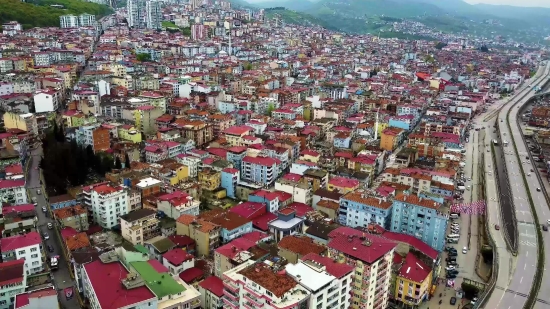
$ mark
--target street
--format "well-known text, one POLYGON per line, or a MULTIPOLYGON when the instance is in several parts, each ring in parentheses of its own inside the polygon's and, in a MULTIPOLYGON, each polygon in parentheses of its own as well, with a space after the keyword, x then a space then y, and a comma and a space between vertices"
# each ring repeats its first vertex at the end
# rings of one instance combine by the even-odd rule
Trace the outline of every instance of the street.
POLYGON ((32 155, 32 159, 26 177, 26 184, 28 193, 30 198, 37 197, 37 214, 38 220, 37 227, 41 232, 46 231, 50 238, 43 241, 43 248, 47 256, 56 255, 60 257, 58 269, 52 271, 55 287, 58 292, 58 297, 63 308, 80 308, 78 301, 76 296, 67 301, 62 289, 73 286, 73 281, 69 272, 67 263, 60 245, 60 241, 57 234, 54 229, 50 230, 47 229, 47 224, 54 221, 41 210, 44 205, 48 208, 48 204, 45 198, 45 193, 40 183, 40 171, 38 167, 42 154, 42 147, 36 149, 31 151, 32 155), (53 246, 55 252, 51 253, 46 250, 48 245, 53 246), (43 194, 37 195, 37 189, 41 189, 43 194))

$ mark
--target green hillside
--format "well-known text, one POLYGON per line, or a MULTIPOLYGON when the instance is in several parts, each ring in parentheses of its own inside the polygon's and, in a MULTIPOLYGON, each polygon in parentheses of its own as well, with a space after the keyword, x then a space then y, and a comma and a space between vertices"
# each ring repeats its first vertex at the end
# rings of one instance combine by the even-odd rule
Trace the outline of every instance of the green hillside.
POLYGON ((324 27, 330 27, 330 24, 326 23, 322 20, 318 18, 308 14, 283 8, 284 7, 275 7, 271 8, 265 8, 266 17, 269 19, 279 15, 284 22, 289 24, 293 24, 307 26, 313 26, 318 25, 324 27))
POLYGON ((11 21, 17 21, 22 24, 25 29, 36 27, 40 27, 59 26, 59 16, 69 14, 77 14, 88 13, 96 16, 96 19, 114 12, 107 6, 79 0, 32 0, 28 2, 22 2, 18 0, 0 0, 0 23, 11 21), (53 8, 49 6, 54 4, 59 5, 63 5, 64 9, 53 8))

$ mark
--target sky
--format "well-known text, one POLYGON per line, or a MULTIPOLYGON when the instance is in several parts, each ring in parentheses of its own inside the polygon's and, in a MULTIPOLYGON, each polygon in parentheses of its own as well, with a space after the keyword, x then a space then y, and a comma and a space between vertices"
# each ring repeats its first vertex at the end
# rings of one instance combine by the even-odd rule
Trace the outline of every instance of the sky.
POLYGON ((521 6, 528 7, 546 7, 550 8, 550 0, 464 0, 465 2, 473 4, 482 3, 488 4, 503 5, 521 6))

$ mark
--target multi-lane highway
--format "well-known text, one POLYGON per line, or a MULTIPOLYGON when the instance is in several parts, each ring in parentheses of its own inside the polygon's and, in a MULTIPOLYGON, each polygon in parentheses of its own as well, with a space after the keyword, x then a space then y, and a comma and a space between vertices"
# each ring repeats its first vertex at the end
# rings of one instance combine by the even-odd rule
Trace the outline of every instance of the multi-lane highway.
MULTIPOLYGON (((497 156, 499 163, 504 161, 509 181, 510 191, 517 221, 518 239, 518 250, 517 257, 512 260, 510 279, 507 285, 499 279, 495 290, 502 290, 501 298, 494 307, 494 296, 490 300, 491 306, 486 306, 486 308, 502 308, 506 309, 523 308, 531 289, 537 268, 537 241, 533 215, 529 203, 527 191, 523 179, 523 173, 528 174, 531 168, 524 145, 520 147, 523 142, 514 117, 518 110, 517 105, 523 105, 534 93, 528 84, 517 90, 518 94, 512 98, 511 102, 505 105, 498 115, 500 140, 510 142, 508 147, 503 146, 504 159, 497 156), (514 140, 518 149, 519 161, 514 150, 514 140), (508 116, 510 110, 510 121, 511 129, 508 125, 508 116), (513 133, 514 139, 510 138, 513 133)), ((540 185, 537 179, 532 175, 528 182, 528 187, 535 204, 540 203, 546 204, 544 197, 537 189, 540 185)), ((550 69, 549 65, 540 68, 534 81, 529 81, 535 85, 542 82, 550 69)), ((510 263, 503 260, 504 264, 499 267, 509 268, 510 263)), ((505 218, 501 224, 509 224, 509 218, 505 218)), ((541 302, 542 307, 537 308, 547 308, 546 304, 541 302)))
MULTIPOLYGON (((544 184, 539 182, 534 171, 536 170, 535 162, 532 161, 521 131, 520 123, 517 120, 518 114, 523 108, 511 108, 509 116, 510 124, 516 144, 517 150, 522 161, 525 159, 524 163, 522 162, 524 173, 532 173, 528 178, 528 186, 533 199, 535 210, 538 216, 539 224, 545 224, 550 217, 550 212, 548 203, 542 191, 536 189, 543 188, 544 184)), ((550 253, 547 248, 550 248, 550 235, 545 231, 542 235, 542 242, 545 249, 544 265, 538 267, 537 271, 543 271, 543 276, 540 289, 537 296, 537 301, 534 307, 536 309, 550 308, 550 275, 545 271, 546 265, 550 265, 550 253)), ((520 102, 517 106, 522 106, 525 102, 520 102)))
POLYGON ((525 223, 533 221, 528 202, 519 192, 523 185, 522 179, 515 170, 510 171, 500 170, 500 174, 507 172, 510 183, 510 193, 507 185, 500 185, 498 177, 499 166, 506 167, 516 159, 506 119, 509 110, 514 104, 530 94, 531 83, 538 84, 547 73, 550 67, 540 67, 536 75, 524 85, 516 90, 517 94, 508 100, 499 102, 490 107, 487 115, 481 123, 487 127, 486 144, 488 148, 492 140, 497 139, 511 143, 506 147, 501 145, 495 149, 498 162, 507 161, 506 164, 494 164, 490 152, 486 152, 485 171, 488 214, 487 218, 491 235, 496 245, 498 264, 496 287, 483 308, 523 308, 530 290, 536 270, 536 238, 533 226, 525 223), (518 241, 518 256, 514 257, 506 245, 505 234, 507 230, 511 237, 515 237, 514 232, 509 232, 517 227, 513 224, 514 214, 518 221, 518 239, 513 241, 518 241), (492 127, 496 122, 501 132, 497 133, 492 127), (493 227, 497 224, 502 227, 499 231, 493 227), (495 120, 494 116, 498 116, 495 120))

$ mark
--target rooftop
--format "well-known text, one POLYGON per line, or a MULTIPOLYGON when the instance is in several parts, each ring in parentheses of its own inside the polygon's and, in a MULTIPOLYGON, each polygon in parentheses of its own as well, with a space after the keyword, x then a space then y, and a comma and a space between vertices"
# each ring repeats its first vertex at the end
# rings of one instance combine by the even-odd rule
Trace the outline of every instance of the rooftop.
POLYGON ((128 290, 122 285, 122 280, 126 278, 129 273, 121 263, 102 263, 99 259, 91 263, 83 265, 102 309, 117 309, 133 305, 155 297, 147 287, 143 286, 128 290))
POLYGON ((0 263, 0 286, 8 285, 14 283, 23 281, 25 269, 24 265, 25 261, 24 259, 20 259, 16 260, 0 263))
POLYGON ((223 297, 223 281, 219 278, 215 276, 210 276, 199 283, 199 286, 219 297, 223 297))
POLYGON ((320 254, 326 250, 324 246, 314 243, 312 238, 306 237, 301 237, 290 235, 282 238, 278 245, 280 249, 281 248, 298 254, 302 256, 312 253, 320 254))
POLYGON ((339 279, 350 273, 354 271, 354 267, 350 265, 343 263, 334 263, 333 259, 328 257, 324 257, 314 253, 310 253, 300 259, 303 261, 313 261, 324 266, 326 271, 326 272, 339 279))
POLYGON ((431 269, 423 262, 410 252, 406 256, 403 264, 399 272, 399 276, 406 279, 419 283, 423 282, 430 275, 431 269))
POLYGON ((301 285, 307 288, 310 292, 315 293, 331 282, 336 279, 336 278, 325 271, 325 267, 317 264, 313 261, 307 260, 309 261, 303 261, 296 264, 286 264, 286 271, 290 276, 299 281, 301 285))
POLYGON ((344 253, 354 258, 370 264, 375 262, 386 254, 394 249, 397 244, 393 241, 389 240, 377 235, 369 235, 363 232, 347 227, 341 227, 332 231, 329 235, 329 239, 328 247, 344 253))
POLYGON ((269 291, 278 298, 280 298, 286 293, 295 288, 298 284, 295 280, 283 271, 275 272, 265 264, 261 263, 256 263, 239 271, 238 273, 269 291))
POLYGON ((30 232, 30 233, 3 238, 0 239, 0 248, 1 252, 13 251, 18 249, 41 244, 42 240, 40 234, 37 232, 30 232))
POLYGON ((173 265, 179 266, 180 265, 184 262, 194 259, 193 255, 189 254, 184 250, 177 248, 179 249, 173 249, 163 254, 163 258, 165 259, 173 265))
POLYGON ((147 287, 149 287, 158 298, 162 298, 169 295, 176 295, 185 291, 186 290, 183 285, 179 284, 168 272, 164 273, 158 272, 150 263, 138 261, 139 262, 130 262, 131 267, 135 269, 144 280, 146 283, 147 287))

